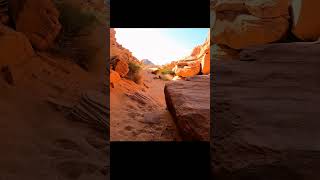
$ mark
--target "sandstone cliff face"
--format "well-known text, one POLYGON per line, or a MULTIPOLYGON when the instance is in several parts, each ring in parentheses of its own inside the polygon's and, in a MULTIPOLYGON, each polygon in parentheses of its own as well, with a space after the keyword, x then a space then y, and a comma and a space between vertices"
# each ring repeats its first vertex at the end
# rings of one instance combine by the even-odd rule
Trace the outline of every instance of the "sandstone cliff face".
POLYGON ((127 63, 129 62, 133 62, 138 64, 142 64, 141 63, 137 58, 132 55, 132 52, 131 52, 116 41, 116 36, 115 38, 116 31, 112 28, 110 28, 110 59, 116 58, 122 60, 126 61, 127 63))
POLYGON ((176 75, 182 77, 191 77, 199 74, 203 74, 205 75, 210 74, 210 38, 208 37, 205 42, 204 44, 195 47, 192 51, 190 55, 186 57, 176 61, 173 61, 165 66, 175 72, 176 75))
POLYGON ((53 46, 55 40, 59 33, 61 29, 61 25, 59 21, 59 13, 54 4, 52 0, 28 0, 22 1, 12 0, 11 5, 11 10, 12 9, 11 13, 14 21, 16 30, 23 33, 27 36, 31 43, 36 49, 41 50, 45 50, 53 46))
POLYGON ((112 28, 110 28, 110 68, 117 72, 121 77, 126 77, 129 72, 129 63, 132 63, 140 65, 143 63, 131 54, 133 53, 131 52, 125 48, 116 41, 116 36, 115 38, 116 31, 112 28))
POLYGON ((290 32, 298 39, 305 41, 314 41, 318 39, 320 35, 320 25, 317 21, 312 20, 318 12, 317 8, 319 5, 318 1, 286 0, 211 0, 211 44, 215 46, 212 57, 215 59, 236 59, 237 51, 251 46, 260 45, 282 41, 292 41, 290 32), (288 27, 290 23, 292 26, 288 27))

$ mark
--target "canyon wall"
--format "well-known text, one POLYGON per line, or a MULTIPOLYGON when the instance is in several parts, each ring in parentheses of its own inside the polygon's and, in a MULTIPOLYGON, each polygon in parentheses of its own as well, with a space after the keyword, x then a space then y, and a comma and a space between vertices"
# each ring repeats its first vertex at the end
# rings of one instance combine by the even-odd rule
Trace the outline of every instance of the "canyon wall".
MULTIPOLYGON (((129 72, 129 64, 132 63, 139 65, 143 64, 142 63, 142 62, 132 55, 132 52, 125 48, 120 44, 117 42, 116 37, 116 33, 115 29, 111 28, 110 29, 110 68, 111 74, 119 74, 120 77, 126 77, 129 72)), ((115 75, 111 77, 115 77, 119 75, 115 75)), ((110 80, 113 81, 113 80, 114 79, 110 80)))
POLYGON ((196 46, 192 51, 190 55, 180 59, 172 61, 171 63, 164 65, 166 68, 170 69, 174 72, 176 76, 183 77, 183 78, 190 77, 201 74, 204 75, 210 74, 210 33, 207 38, 203 44, 201 45, 196 46))
POLYGON ((320 35, 319 22, 315 19, 319 13, 319 2, 315 0, 304 1, 270 0, 211 0, 211 7, 211 34, 211 44, 213 80, 211 84, 214 89, 211 95, 212 99, 211 143, 212 173, 213 179, 233 179, 242 180, 253 179, 257 180, 270 179, 276 180, 287 179, 301 180, 306 179, 314 180, 318 178, 317 172, 320 161, 320 147, 318 142, 313 140, 320 136, 318 129, 319 123, 315 120, 319 115, 317 108, 320 103, 318 96, 319 90, 318 83, 319 79, 317 66, 319 62, 320 50, 318 39, 320 35))

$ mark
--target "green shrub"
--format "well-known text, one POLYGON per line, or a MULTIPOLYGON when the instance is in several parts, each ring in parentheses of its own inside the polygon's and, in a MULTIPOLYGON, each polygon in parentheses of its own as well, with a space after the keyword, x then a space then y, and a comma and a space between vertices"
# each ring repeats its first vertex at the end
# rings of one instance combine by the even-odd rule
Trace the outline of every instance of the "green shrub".
POLYGON ((80 31, 96 22, 97 22, 97 18, 94 12, 95 11, 85 11, 81 9, 63 1, 59 0, 60 1, 55 1, 57 7, 60 13, 60 19, 59 17, 60 22, 62 25, 64 33, 69 33, 76 34, 80 32, 80 31))
POLYGON ((90 60, 95 56, 96 48, 86 42, 86 38, 90 35, 91 31, 98 21, 97 17, 94 11, 86 11, 72 5, 61 0, 56 0, 55 2, 56 6, 60 13, 59 20, 62 26, 62 29, 58 38, 57 37, 57 42, 56 47, 53 51, 71 58, 78 64, 86 70, 90 60))
POLYGON ((141 71, 142 67, 138 64, 131 62, 128 63, 129 68, 129 72, 133 73, 134 74, 135 74, 141 71))
POLYGON ((138 84, 140 84, 142 81, 142 75, 141 73, 142 67, 138 64, 131 62, 129 62, 128 65, 129 67, 128 78, 138 84))
POLYGON ((174 77, 175 73, 175 72, 169 69, 163 68, 165 69, 160 69, 161 74, 165 75, 168 74, 173 75, 174 77))

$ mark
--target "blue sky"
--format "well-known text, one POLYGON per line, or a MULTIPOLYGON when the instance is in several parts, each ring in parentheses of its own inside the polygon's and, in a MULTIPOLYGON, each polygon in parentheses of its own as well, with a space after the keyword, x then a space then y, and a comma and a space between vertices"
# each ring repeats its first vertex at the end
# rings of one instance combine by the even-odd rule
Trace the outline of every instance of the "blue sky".
POLYGON ((203 44, 208 35, 209 28, 116 28, 116 34, 117 42, 121 44, 132 52, 134 56, 138 58, 139 60, 144 59, 148 59, 155 63, 159 65, 167 63, 189 55, 194 47, 198 45, 203 44))

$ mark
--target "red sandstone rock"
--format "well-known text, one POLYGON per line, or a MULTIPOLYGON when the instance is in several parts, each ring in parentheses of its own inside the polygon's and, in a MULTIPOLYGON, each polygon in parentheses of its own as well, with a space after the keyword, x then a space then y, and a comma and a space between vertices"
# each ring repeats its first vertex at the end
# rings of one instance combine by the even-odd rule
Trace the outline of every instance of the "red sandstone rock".
POLYGON ((194 76, 198 74, 199 74, 200 70, 200 62, 198 61, 190 61, 192 62, 184 63, 178 63, 174 69, 175 74, 182 77, 187 77, 194 76))
POLYGON ((196 76, 190 79, 182 80, 172 81, 166 84, 165 89, 164 89, 167 106, 169 110, 174 117, 178 128, 184 140, 207 141, 209 140, 210 132, 210 80, 209 76, 196 76))
POLYGON ((27 36, 34 48, 41 50, 45 50, 51 47, 53 44, 61 29, 61 26, 58 19, 59 17, 59 13, 54 4, 51 0, 26 0, 24 1, 12 0, 10 9, 12 9, 12 16, 16 26, 16 30, 23 33, 27 36))
POLYGON ((127 62, 123 60, 118 60, 115 67, 115 71, 122 77, 124 77, 128 74, 129 70, 129 68, 127 62))
POLYGON ((110 71, 110 83, 113 83, 114 84, 120 81, 121 79, 120 75, 118 75, 120 74, 115 71, 111 70, 110 71))
POLYGON ((292 13, 293 25, 292 30, 293 34, 299 38, 299 39, 307 41, 313 41, 317 40, 320 36, 320 20, 319 22, 318 18, 320 15, 319 6, 320 8, 320 1, 316 0, 292 0, 291 9, 292 9, 292 13))
POLYGON ((219 0, 212 6, 212 10, 215 11, 215 19, 212 20, 213 24, 211 37, 213 43, 226 45, 235 49, 240 49, 254 45, 259 45, 277 41, 284 37, 286 34, 289 26, 288 17, 288 0, 256 0, 252 1, 246 0, 219 0))
POLYGON ((30 43, 24 34, 17 32, 10 28, 6 26, 2 25, 0 25, 0 63, 1 65, 5 65, 14 66, 22 63, 23 61, 30 60, 34 54, 34 52, 30 43))

